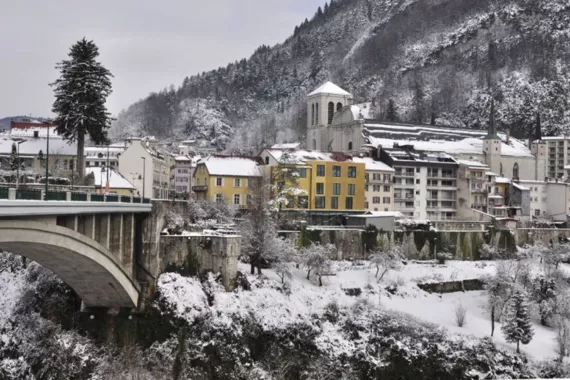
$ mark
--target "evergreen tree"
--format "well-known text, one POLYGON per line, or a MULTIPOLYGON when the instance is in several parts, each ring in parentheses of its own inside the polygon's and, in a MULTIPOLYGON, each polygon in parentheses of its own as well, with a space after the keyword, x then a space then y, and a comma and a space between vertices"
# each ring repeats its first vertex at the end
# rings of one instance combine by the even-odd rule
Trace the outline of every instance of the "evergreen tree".
POLYGON ((321 7, 319 5, 317 12, 317 18, 321 18, 319 17, 323 16, 323 12, 321 7))
POLYGON ((18 159, 17 148, 16 143, 13 143, 11 149, 10 164, 11 170, 15 171, 16 170, 18 169, 18 159))
POLYGON ((425 108, 425 94, 422 87, 420 82, 417 78, 414 82, 412 104, 413 102, 413 114, 412 118, 414 123, 422 124, 423 123, 425 108))
POLYGON ((531 341, 534 333, 531 325, 530 316, 529 304, 527 296, 523 291, 517 290, 510 299, 506 312, 503 316, 503 322, 502 329, 506 342, 517 343, 517 353, 520 353, 519 343, 527 344, 531 341))
POLYGON ((84 150, 86 133, 95 145, 108 143, 107 132, 112 119, 105 106, 106 99, 112 92, 110 79, 112 75, 101 63, 95 60, 99 54, 98 48, 94 43, 83 38, 72 46, 69 53, 70 59, 61 61, 56 67, 61 73, 60 78, 50 85, 54 88, 55 100, 52 110, 57 116, 54 122, 57 126, 56 131, 66 139, 72 142, 77 142, 77 165, 78 177, 83 179, 85 170, 84 150))
POLYGON ((389 99, 386 112, 386 120, 388 121, 395 122, 399 121, 399 119, 397 113, 397 109, 395 103, 393 99, 389 99))

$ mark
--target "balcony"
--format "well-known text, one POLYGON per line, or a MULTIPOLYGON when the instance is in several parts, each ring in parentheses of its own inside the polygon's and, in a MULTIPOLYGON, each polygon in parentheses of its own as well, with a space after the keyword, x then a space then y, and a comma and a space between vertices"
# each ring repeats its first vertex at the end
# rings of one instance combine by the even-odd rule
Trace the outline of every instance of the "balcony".
POLYGON ((207 192, 208 190, 208 186, 192 186, 192 191, 195 192, 207 192))

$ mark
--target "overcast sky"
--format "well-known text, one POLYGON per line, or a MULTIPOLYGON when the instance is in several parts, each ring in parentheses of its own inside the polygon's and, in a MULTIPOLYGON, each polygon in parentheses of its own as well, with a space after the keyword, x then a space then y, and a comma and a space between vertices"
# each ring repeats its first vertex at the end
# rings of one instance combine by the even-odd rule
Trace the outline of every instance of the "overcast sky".
POLYGON ((150 92, 160 90, 171 84, 180 85, 184 77, 221 66, 250 55, 261 44, 273 45, 284 40, 305 17, 310 18, 324 0, 102 0, 93 1, 73 0, 52 0, 48 1, 22 0, 13 1, 1 0, 0 43, 0 117, 17 115, 50 116, 54 93, 48 85, 59 76, 54 67, 57 62, 66 59, 70 45, 83 37, 94 40, 100 50, 100 60, 114 74, 113 93, 108 101, 108 108, 114 115, 150 92))

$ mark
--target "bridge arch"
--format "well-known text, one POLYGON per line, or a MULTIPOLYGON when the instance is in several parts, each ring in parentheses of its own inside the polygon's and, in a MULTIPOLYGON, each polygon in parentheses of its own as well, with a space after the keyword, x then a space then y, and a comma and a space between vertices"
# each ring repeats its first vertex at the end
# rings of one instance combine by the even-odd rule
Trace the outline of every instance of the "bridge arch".
POLYGON ((132 277, 132 271, 122 267, 118 260, 112 255, 108 249, 94 240, 70 229, 45 222, 14 220, 0 220, 0 249, 21 255, 35 261, 54 272, 76 292, 87 307, 137 307, 140 288, 132 277))

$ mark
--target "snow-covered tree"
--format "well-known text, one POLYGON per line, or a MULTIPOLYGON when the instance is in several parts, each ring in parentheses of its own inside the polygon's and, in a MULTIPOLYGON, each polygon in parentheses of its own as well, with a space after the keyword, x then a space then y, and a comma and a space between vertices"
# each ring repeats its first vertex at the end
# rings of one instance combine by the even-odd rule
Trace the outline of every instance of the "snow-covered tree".
POLYGON ((403 256, 401 246, 397 246, 392 249, 386 252, 375 252, 371 254, 369 258, 370 262, 376 269, 375 277, 379 283, 387 272, 388 273, 391 270, 399 270, 401 265, 401 261, 403 256), (380 274, 380 277, 377 276, 380 274))
POLYGON ((397 108, 395 102, 391 97, 388 101, 387 107, 385 115, 385 119, 388 121, 395 122, 399 121, 398 113, 397 108))
POLYGON ((299 174, 297 166, 299 162, 290 150, 284 150, 277 165, 272 168, 271 174, 270 187, 274 198, 269 202, 273 211, 281 211, 283 207, 292 206, 292 204, 298 196, 306 195, 306 191, 300 188, 299 183, 299 174))
POLYGON ((570 259, 570 244, 561 244, 557 243, 552 246, 553 247, 549 250, 544 251, 543 256, 544 262, 545 264, 554 266, 555 269, 558 269, 559 264, 566 261, 570 259))
POLYGON ((557 288, 556 279, 551 277, 539 276, 533 280, 533 299, 538 304, 538 308, 542 325, 547 326, 551 325, 551 320, 556 310, 557 304, 557 288))
POLYGON ((16 143, 13 143, 11 148, 10 163, 11 170, 16 171, 18 168, 19 162, 18 164, 18 159, 17 148, 16 143))
POLYGON ((520 343, 527 344, 531 341, 534 334, 530 317, 530 311, 528 298, 525 292, 521 290, 516 290, 510 300, 507 309, 503 317, 502 331, 507 342, 513 343, 517 342, 517 353, 520 353, 520 343))
POLYGON ((334 250, 334 245, 328 244, 323 245, 319 244, 311 244, 311 245, 302 249, 303 261, 307 271, 307 280, 309 280, 312 272, 318 277, 319 282, 319 286, 322 286, 322 276, 331 273, 331 261, 329 258, 330 253, 334 250))
POLYGON ((77 169, 79 178, 83 179, 85 170, 84 150, 85 144, 85 138, 87 134, 94 144, 102 144, 108 141, 107 130, 110 126, 112 118, 105 105, 107 97, 112 93, 111 82, 112 73, 96 60, 99 55, 98 48, 93 41, 89 41, 84 38, 72 46, 69 53, 70 60, 64 60, 56 65, 62 76, 50 85, 54 87, 55 99, 52 110, 57 115, 54 121, 57 126, 56 131, 69 141, 77 142, 77 169))
POLYGON ((242 251, 246 256, 251 266, 251 274, 255 274, 256 267, 259 275, 261 273, 262 266, 266 265, 277 257, 279 249, 283 247, 282 240, 277 234, 277 230, 275 222, 272 217, 264 197, 262 195, 254 197, 250 205, 249 213, 241 224, 240 229, 242 237, 242 251))

